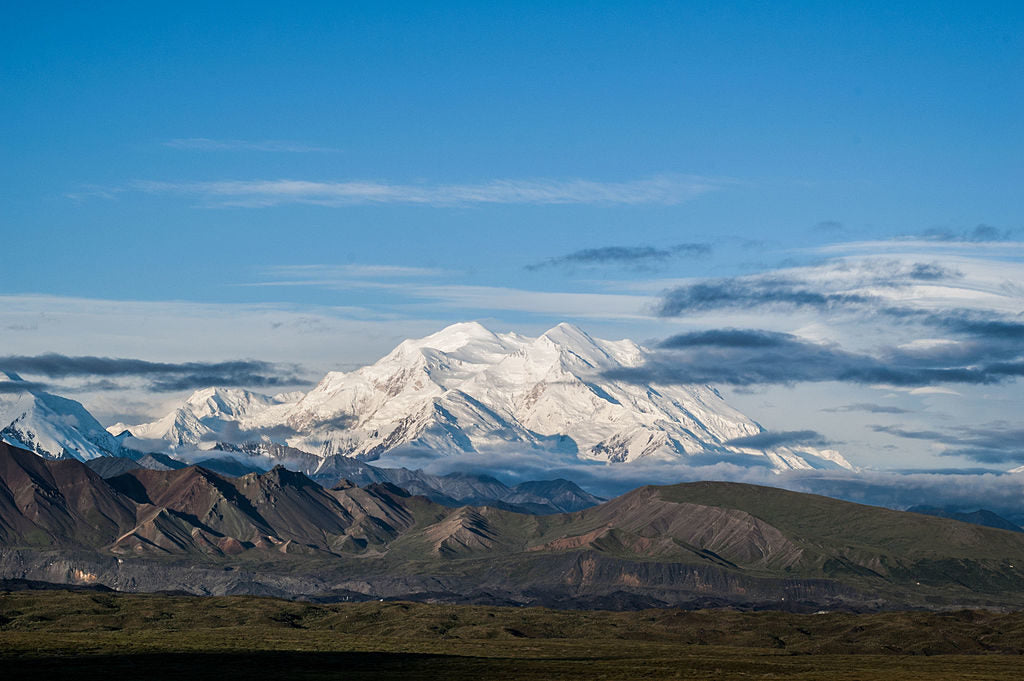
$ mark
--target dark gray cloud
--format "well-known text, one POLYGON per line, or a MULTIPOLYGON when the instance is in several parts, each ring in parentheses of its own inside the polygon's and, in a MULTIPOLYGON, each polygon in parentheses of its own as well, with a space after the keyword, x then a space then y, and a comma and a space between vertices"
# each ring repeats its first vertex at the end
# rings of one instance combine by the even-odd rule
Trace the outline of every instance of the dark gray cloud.
POLYGON ((833 408, 822 409, 821 411, 833 413, 862 412, 881 414, 903 414, 912 413, 911 410, 889 405, 881 405, 870 403, 856 403, 833 408))
POLYGON ((41 383, 21 380, 0 380, 0 394, 15 394, 28 391, 46 390, 47 386, 41 383))
POLYGON ((302 380, 294 376, 280 377, 244 372, 234 373, 205 373, 185 374, 178 376, 171 376, 152 380, 149 385, 151 390, 159 392, 171 392, 197 389, 212 386, 245 386, 259 388, 273 388, 292 385, 302 380))
POLYGON ((927 323, 953 332, 980 338, 999 341, 1015 341, 1024 339, 1024 323, 1017 321, 1013 318, 1000 318, 967 310, 953 310, 938 314, 930 314, 925 317, 927 323))
POLYGON ((962 278, 963 274, 957 270, 948 268, 936 263, 914 263, 907 274, 909 278, 920 281, 935 281, 947 279, 962 278))
POLYGON ((561 256, 550 258, 542 262, 526 266, 526 269, 535 270, 551 267, 606 265, 630 265, 635 266, 667 261, 675 257, 696 257, 709 254, 711 250, 710 244, 702 243, 684 243, 662 249, 650 246, 612 246, 583 249, 561 256))
MULTIPOLYGON (((867 320, 886 320, 891 323, 929 327, 960 338, 953 342, 901 347, 883 347, 871 353, 853 353, 836 346, 811 343, 792 335, 753 329, 718 329, 679 335, 666 339, 644 366, 613 371, 610 376, 638 382, 689 383, 724 383, 740 386, 830 381, 917 387, 942 383, 991 384, 1012 380, 1024 374, 1024 315, 1009 317, 990 312, 959 308, 937 311, 891 305, 872 295, 826 291, 822 286, 782 275, 709 280, 675 288, 664 293, 656 312, 662 316, 679 316, 693 312, 730 309, 809 309, 819 312, 845 312, 867 320)), ((923 281, 947 280, 963 276, 960 272, 935 263, 920 262, 910 263, 881 259, 853 266, 841 262, 833 263, 838 272, 852 272, 860 285, 895 289, 923 281)))
POLYGON ((797 431, 765 431, 754 435, 731 439, 725 442, 725 445, 755 449, 769 449, 777 447, 812 446, 824 446, 829 443, 824 436, 814 430, 801 430, 797 431))
POLYGON ((874 297, 858 294, 824 292, 813 289, 806 283, 782 277, 763 277, 745 280, 738 278, 714 280, 678 287, 665 292, 656 310, 658 315, 666 317, 677 316, 690 312, 768 306, 780 306, 826 310, 843 306, 861 305, 875 301, 874 297))
POLYGON ((267 370, 271 365, 267 363, 247 360, 212 363, 179 363, 151 362, 145 360, 88 356, 70 356, 52 353, 33 356, 0 356, 0 366, 3 370, 43 375, 53 378, 65 378, 75 376, 132 376, 183 373, 193 373, 199 371, 234 373, 241 371, 249 372, 267 370))
POLYGON ((741 386, 825 381, 917 387, 945 383, 968 384, 996 384, 1024 375, 1024 361, 1019 358, 1022 348, 982 342, 947 344, 912 349, 882 348, 874 355, 846 351, 836 345, 813 343, 793 335, 757 330, 724 329, 718 332, 699 332, 671 337, 660 344, 660 349, 648 357, 642 366, 615 369, 605 373, 609 378, 639 383, 721 383, 741 386))
POLYGON ((668 250, 674 255, 679 256, 696 257, 708 255, 712 252, 711 244, 700 242, 694 243, 684 243, 671 246, 668 250))
POLYGON ((939 441, 943 440, 945 436, 937 431, 927 430, 910 430, 902 427, 877 425, 871 427, 876 432, 881 432, 905 438, 913 439, 939 441))
MULTIPOLYGON (((69 356, 53 353, 32 356, 15 355, 0 357, 0 370, 45 376, 49 378, 60 379, 80 377, 101 377, 105 379, 116 377, 142 377, 150 379, 150 389, 157 391, 177 391, 213 385, 232 386, 270 387, 295 384, 304 381, 295 375, 294 367, 283 368, 270 363, 252 360, 239 360, 220 362, 195 362, 177 363, 155 362, 137 359, 84 356, 69 356)), ((108 380, 94 382, 95 389, 116 389, 121 387, 108 380)))
MULTIPOLYGON (((827 284, 781 275, 761 275, 704 280, 671 289, 662 294, 662 299, 656 309, 658 315, 668 317, 703 311, 759 307, 827 310, 846 309, 862 312, 872 312, 885 309, 883 298, 874 295, 827 290, 827 284)), ((887 259, 879 259, 872 261, 860 261, 855 266, 838 260, 828 263, 836 272, 855 275, 857 286, 884 289, 900 289, 926 281, 939 281, 963 278, 962 272, 933 262, 917 262, 909 263, 887 259)), ((891 315, 924 316, 918 310, 893 307, 886 311, 891 315)))
POLYGON ((961 308, 950 308, 937 312, 918 308, 884 305, 869 311, 873 314, 898 323, 912 323, 980 340, 997 341, 1015 341, 1024 340, 1024 313, 1013 315, 998 314, 994 312, 961 308))
POLYGON ((758 348, 783 347, 794 338, 788 334, 767 331, 729 328, 695 332, 673 336, 659 343, 658 347, 665 349, 681 349, 685 348, 709 346, 725 348, 758 348))
POLYGON ((891 426, 875 425, 871 427, 874 431, 909 439, 930 441, 945 446, 942 456, 958 456, 989 464, 1024 464, 1024 428, 1015 428, 1002 423, 996 423, 983 426, 967 426, 950 431, 924 429, 918 430, 891 426))
POLYGON ((958 231, 940 228, 935 228, 924 231, 920 236, 926 239, 938 241, 982 243, 1004 241, 1011 239, 1012 235, 1011 230, 998 228, 985 224, 980 224, 972 229, 958 231))

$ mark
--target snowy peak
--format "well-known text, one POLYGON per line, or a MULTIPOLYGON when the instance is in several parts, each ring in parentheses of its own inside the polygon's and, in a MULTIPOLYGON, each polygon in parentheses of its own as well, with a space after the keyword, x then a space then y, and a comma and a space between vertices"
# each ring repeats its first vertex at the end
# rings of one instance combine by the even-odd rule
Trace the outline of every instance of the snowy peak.
MULTIPOLYGON (((236 388, 211 387, 195 391, 177 408, 157 421, 126 427, 135 438, 151 440, 163 440, 176 447, 198 445, 203 442, 213 442, 219 439, 236 439, 253 416, 273 414, 275 409, 282 411, 303 397, 303 393, 289 393, 272 397, 236 388)), ((118 423, 108 430, 117 436, 125 429, 125 425, 118 423)))
MULTIPOLYGON (((73 458, 83 461, 105 456, 117 455, 121 450, 120 443, 77 401, 27 387, 24 391, 4 394, 0 394, 0 440, 14 446, 29 450, 48 458, 73 458)), ((16 382, 23 382, 16 374, 7 373, 8 378, 16 382)))
POLYGON ((561 323, 541 335, 534 345, 549 344, 558 349, 571 365, 578 366, 580 362, 594 369, 605 369, 626 366, 635 366, 643 361, 644 350, 631 340, 611 341, 595 339, 581 329, 571 324, 561 323))
POLYGON ((254 411, 261 410, 274 402, 273 398, 239 389, 212 387, 195 391, 185 402, 185 407, 195 416, 200 419, 210 417, 231 417, 240 418, 254 411))
POLYGON ((576 326, 566 323, 561 323, 539 336, 537 343, 546 341, 560 349, 581 357, 590 357, 594 359, 594 364, 604 364, 609 358, 606 352, 587 334, 576 326))
POLYGON ((501 348, 505 347, 502 339, 478 322, 456 323, 421 339, 404 341, 415 347, 432 348, 448 354, 471 345, 472 349, 493 348, 501 348))
POLYGON ((280 400, 238 390, 212 388, 195 392, 180 408, 157 422, 131 429, 136 436, 158 437, 174 444, 194 443, 233 430, 236 436, 293 447, 320 456, 341 455, 370 460, 417 450, 417 456, 442 456, 495 451, 540 452, 552 460, 578 459, 605 462, 628 462, 644 459, 708 463, 719 461, 771 466, 777 470, 826 467, 852 468, 838 452, 783 448, 755 450, 730 446, 728 442, 762 432, 762 427, 725 403, 720 394, 708 386, 653 385, 639 386, 607 378, 609 370, 640 365, 649 351, 629 340, 610 341, 594 338, 573 324, 561 323, 535 338, 493 332, 477 322, 457 323, 423 338, 406 340, 376 363, 351 372, 330 372, 307 395, 280 400))

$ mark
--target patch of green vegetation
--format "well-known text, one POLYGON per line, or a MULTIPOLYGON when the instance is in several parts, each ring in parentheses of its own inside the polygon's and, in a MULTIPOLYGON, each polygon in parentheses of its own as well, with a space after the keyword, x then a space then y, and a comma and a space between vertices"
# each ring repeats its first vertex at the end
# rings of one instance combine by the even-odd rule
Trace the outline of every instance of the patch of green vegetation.
POLYGON ((1020 553, 1022 544, 1018 535, 1011 532, 962 523, 950 523, 938 518, 852 503, 816 495, 792 492, 776 488, 725 482, 696 482, 657 488, 661 499, 677 503, 690 503, 738 509, 767 522, 792 536, 802 538, 820 546, 855 552, 862 549, 872 554, 884 546, 891 553, 911 560, 936 556, 976 559, 999 558, 1020 553))
POLYGON ((573 611, 393 602, 319 604, 252 597, 192 597, 146 594, 111 594, 82 591, 26 591, 0 594, 0 666, 6 678, 89 679, 251 678, 350 679, 408 678, 413 679, 725 679, 779 678, 796 679, 1019 679, 1024 657, 1024 613, 997 613, 985 611, 798 614, 770 612, 651 610, 636 612, 573 611))

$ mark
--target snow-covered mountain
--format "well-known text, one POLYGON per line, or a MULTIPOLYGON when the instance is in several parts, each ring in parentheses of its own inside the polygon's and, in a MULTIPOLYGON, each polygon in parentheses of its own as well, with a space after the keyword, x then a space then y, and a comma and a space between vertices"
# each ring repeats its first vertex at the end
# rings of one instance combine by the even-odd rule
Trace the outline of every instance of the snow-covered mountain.
MULTIPOLYGON (((35 389, 26 382, 26 389, 16 392, 0 393, 0 440, 14 446, 29 450, 48 458, 73 458, 83 461, 105 456, 119 455, 122 451, 121 443, 103 427, 79 402, 35 389)), ((5 373, 12 385, 23 381, 14 373, 5 373)))
MULTIPOLYGON (((405 341, 375 364, 350 372, 330 372, 308 394, 267 397, 235 389, 211 388, 196 392, 179 408, 156 422, 127 428, 137 437, 164 440, 176 447, 193 446, 210 439, 259 440, 284 444, 321 456, 342 455, 371 461, 398 452, 444 456, 475 452, 540 452, 550 457, 608 462, 630 462, 642 459, 708 463, 719 460, 784 469, 851 467, 837 451, 781 447, 760 450, 726 444, 731 440, 761 433, 764 428, 726 404, 718 392, 709 386, 636 385, 606 378, 606 371, 642 364, 648 351, 630 340, 610 341, 592 338, 574 325, 560 324, 535 339, 513 333, 496 334, 476 322, 456 324, 424 338, 405 341)), ((110 428, 120 434, 123 423, 110 428)))
POLYGON ((108 428, 110 434, 119 435, 127 429, 135 438, 166 441, 173 446, 196 445, 202 442, 230 441, 239 440, 239 423, 247 422, 256 414, 262 415, 265 421, 270 422, 304 396, 301 392, 280 394, 270 397, 237 388, 210 387, 196 391, 180 406, 159 420, 150 423, 132 426, 120 422, 108 428))

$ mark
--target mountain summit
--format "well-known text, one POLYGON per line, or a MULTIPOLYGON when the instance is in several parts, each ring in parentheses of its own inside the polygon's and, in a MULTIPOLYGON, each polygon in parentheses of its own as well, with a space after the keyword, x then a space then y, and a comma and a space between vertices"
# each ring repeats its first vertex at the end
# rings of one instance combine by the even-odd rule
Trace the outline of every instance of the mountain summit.
MULTIPOLYGON (((728 405, 714 388, 704 385, 636 385, 607 378, 609 371, 641 365, 649 351, 630 340, 598 340, 572 324, 562 323, 533 339, 513 333, 495 333, 476 322, 455 324, 425 338, 405 340, 376 363, 351 372, 329 372, 309 393, 266 397, 236 389, 210 388, 193 393, 179 408, 156 422, 127 428, 137 437, 160 439, 179 449, 217 440, 277 442, 322 456, 342 455, 370 461, 398 453, 443 456, 477 452, 538 453, 564 460, 586 460, 614 463, 636 461, 640 459, 767 466, 775 469, 852 468, 838 452, 804 447, 776 447, 761 449, 731 445, 729 441, 762 433, 763 427, 728 405)), ((120 433, 124 425, 111 426, 120 433)))
POLYGON ((120 454, 122 449, 118 440, 106 430, 79 402, 43 391, 11 372, 0 372, 8 378, 13 389, 23 383, 24 389, 0 393, 0 441, 31 451, 48 458, 73 458, 81 461, 120 454))

